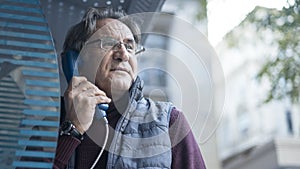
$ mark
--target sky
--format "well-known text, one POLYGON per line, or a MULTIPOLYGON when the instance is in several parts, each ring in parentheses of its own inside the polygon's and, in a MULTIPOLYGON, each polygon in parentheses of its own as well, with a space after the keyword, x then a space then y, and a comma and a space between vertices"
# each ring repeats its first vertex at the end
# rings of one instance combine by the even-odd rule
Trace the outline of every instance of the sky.
POLYGON ((286 0, 208 0, 208 4, 207 8, 208 12, 208 38, 210 42, 214 47, 221 41, 223 36, 232 29, 240 23, 246 16, 250 12, 254 9, 257 5, 265 7, 272 8, 282 9, 283 6, 286 5, 286 0))

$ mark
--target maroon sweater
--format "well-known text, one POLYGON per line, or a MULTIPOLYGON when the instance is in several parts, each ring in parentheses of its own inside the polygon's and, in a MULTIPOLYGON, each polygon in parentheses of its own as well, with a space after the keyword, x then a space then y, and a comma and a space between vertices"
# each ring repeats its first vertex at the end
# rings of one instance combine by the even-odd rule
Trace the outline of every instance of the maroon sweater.
MULTIPOLYGON (((170 127, 169 133, 172 145, 172 161, 171 165, 172 169, 206 169, 199 147, 187 122, 182 112, 181 112, 174 108, 171 113, 170 120, 170 127), (184 134, 184 137, 181 135, 184 134), (176 126, 172 126, 173 124, 176 126)), ((58 141, 58 147, 57 145, 56 155, 53 168, 56 169, 61 169, 65 168, 67 164, 69 159, 75 150, 76 148, 76 169, 87 169, 91 167, 98 154, 101 149, 98 145, 93 142, 86 134, 85 139, 81 141, 71 136, 61 136, 58 141)), ((117 122, 121 115, 115 111, 110 111, 107 116, 109 124, 112 128, 115 128, 117 122)), ((107 167, 106 166, 108 156, 108 152, 105 150, 95 168, 99 169, 103 169, 107 167)))

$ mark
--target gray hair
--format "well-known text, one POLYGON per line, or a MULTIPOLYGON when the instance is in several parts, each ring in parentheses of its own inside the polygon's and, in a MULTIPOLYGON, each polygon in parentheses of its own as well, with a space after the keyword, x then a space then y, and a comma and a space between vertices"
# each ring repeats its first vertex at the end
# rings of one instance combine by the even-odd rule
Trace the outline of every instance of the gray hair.
POLYGON ((75 25, 70 28, 66 36, 63 47, 63 52, 62 50, 61 56, 63 57, 67 51, 71 50, 75 51, 79 53, 82 48, 84 44, 88 39, 97 29, 96 24, 98 19, 99 20, 108 18, 117 19, 129 27, 129 28, 132 32, 136 43, 139 43, 140 39, 140 30, 137 24, 126 16, 125 12, 124 12, 120 10, 115 10, 112 8, 89 8, 84 15, 81 21, 75 25))

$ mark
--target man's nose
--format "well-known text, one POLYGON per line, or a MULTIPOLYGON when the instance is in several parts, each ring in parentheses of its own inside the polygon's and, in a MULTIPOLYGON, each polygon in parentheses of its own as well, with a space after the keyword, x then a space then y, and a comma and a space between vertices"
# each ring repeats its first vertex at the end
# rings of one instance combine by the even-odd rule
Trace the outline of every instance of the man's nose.
POLYGON ((113 56, 115 60, 124 61, 128 61, 130 56, 130 55, 126 48, 124 44, 121 43, 116 46, 115 47, 114 53, 113 56))

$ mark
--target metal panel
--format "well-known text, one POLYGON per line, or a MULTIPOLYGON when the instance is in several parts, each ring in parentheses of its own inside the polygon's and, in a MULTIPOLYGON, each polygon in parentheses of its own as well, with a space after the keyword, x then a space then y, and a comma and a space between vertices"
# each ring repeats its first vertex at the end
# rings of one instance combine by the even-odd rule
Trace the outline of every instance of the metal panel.
POLYGON ((0 22, 0 27, 12 28, 16 28, 25 30, 38 31, 47 31, 47 32, 49 31, 48 27, 44 25, 45 26, 39 26, 27 24, 25 24, 21 23, 23 24, 11 22, 6 21, 8 22, 0 22))
POLYGON ((60 87, 57 61, 57 57, 50 32, 42 11, 39 0, 2 0, 0 6, 0 168, 8 169, 17 167, 24 168, 52 168, 52 163, 55 153, 60 114, 59 112, 60 108, 60 87))
POLYGON ((127 13, 131 14, 135 13, 148 12, 159 12, 161 9, 165 1, 166 0, 133 0, 128 2, 130 2, 130 3, 127 10, 127 13))

